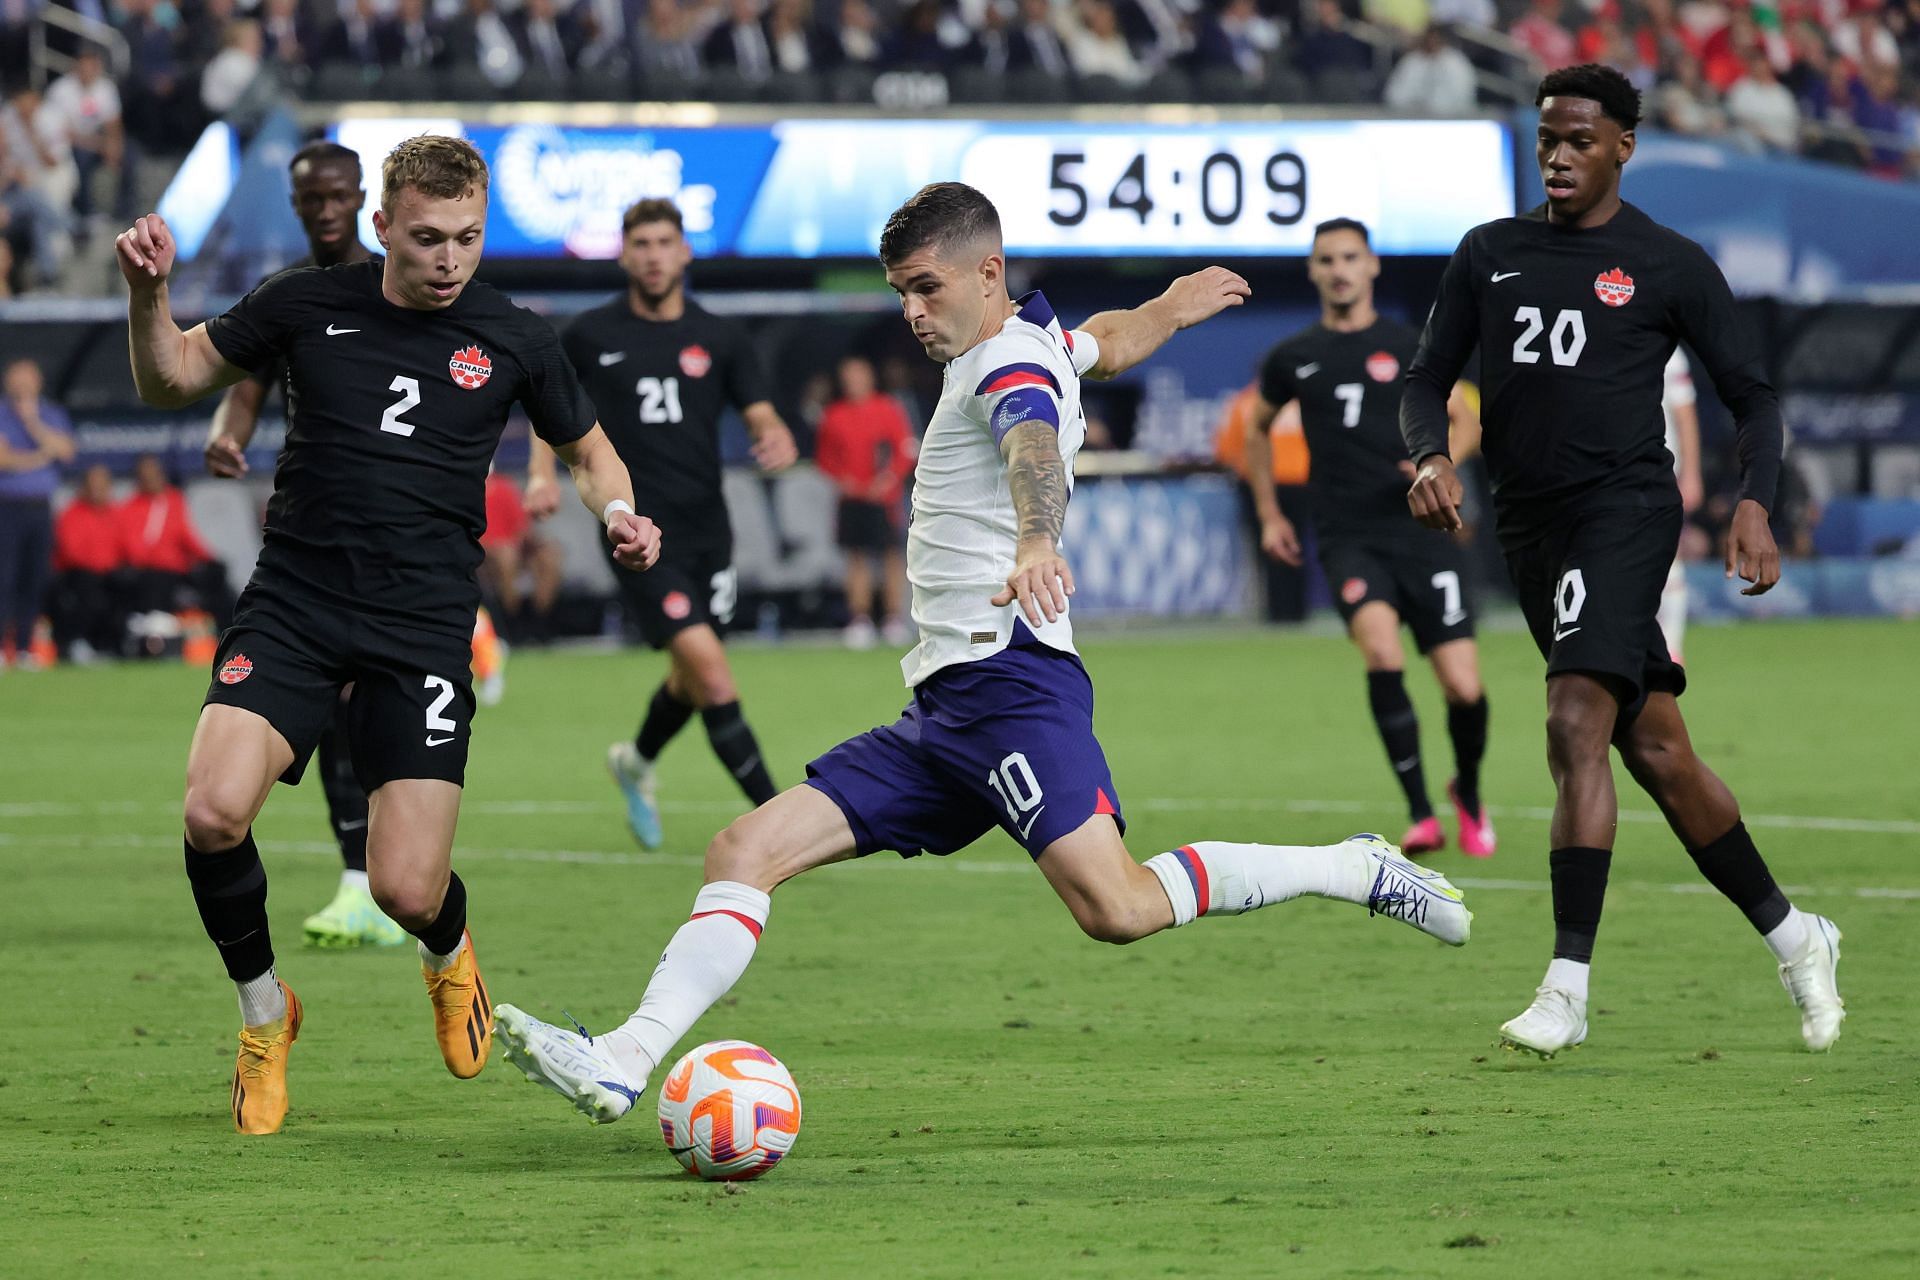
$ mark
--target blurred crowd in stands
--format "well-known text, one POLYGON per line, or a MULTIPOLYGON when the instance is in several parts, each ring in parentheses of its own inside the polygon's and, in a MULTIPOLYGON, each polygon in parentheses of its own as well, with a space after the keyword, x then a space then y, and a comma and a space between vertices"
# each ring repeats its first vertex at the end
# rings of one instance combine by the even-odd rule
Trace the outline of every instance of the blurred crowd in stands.
POLYGON ((99 215, 130 212, 135 156, 178 156, 214 117, 245 123, 287 98, 428 100, 700 98, 748 102, 842 101, 916 108, 951 102, 1030 104, 1143 100, 1381 104, 1403 113, 1457 114, 1529 100, 1540 71, 1587 60, 1619 65, 1646 94, 1651 123, 1683 134, 1727 139, 1757 151, 1804 154, 1889 177, 1920 177, 1920 0, 0 0, 0 235, 0 277, 28 287, 55 275, 71 241, 99 232, 99 215))

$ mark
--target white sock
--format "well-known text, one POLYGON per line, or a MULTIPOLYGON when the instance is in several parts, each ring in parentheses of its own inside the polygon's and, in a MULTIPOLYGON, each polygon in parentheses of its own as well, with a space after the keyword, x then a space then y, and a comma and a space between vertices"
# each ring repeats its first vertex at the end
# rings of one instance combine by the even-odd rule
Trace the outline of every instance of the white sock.
POLYGON ((270 967, 265 973, 251 980, 236 983, 243 1025, 247 1027, 255 1027, 284 1019, 289 1012, 284 990, 280 985, 275 970, 270 967))
POLYGON ((452 952, 443 956, 430 952, 424 943, 418 943, 417 947, 422 961, 430 970, 436 973, 443 972, 453 964, 465 949, 467 940, 464 933, 452 952))
POLYGON ((1790 907, 1787 916, 1771 931, 1764 935, 1764 940, 1778 961, 1784 963, 1796 958, 1807 945, 1810 928, 1807 916, 1796 907, 1790 907))
POLYGON ((370 893, 368 874, 365 870, 359 870, 343 869, 340 883, 340 887, 346 889, 354 889, 364 893, 370 893))
POLYGON ((635 1013, 618 1028, 601 1037, 635 1082, 644 1082, 695 1022, 741 978, 752 958, 770 910, 770 895, 741 882, 716 882, 705 885, 696 896, 689 921, 678 929, 666 948, 635 1013))
POLYGON ((1202 841, 1150 858, 1145 865, 1157 875, 1173 906, 1175 927, 1207 914, 1238 914, 1303 895, 1315 895, 1364 905, 1372 886, 1377 867, 1364 851, 1346 844, 1326 846, 1285 846, 1202 841))
POLYGON ((1542 984, 1563 990, 1583 1001, 1588 999, 1590 963, 1556 957, 1551 960, 1542 984))

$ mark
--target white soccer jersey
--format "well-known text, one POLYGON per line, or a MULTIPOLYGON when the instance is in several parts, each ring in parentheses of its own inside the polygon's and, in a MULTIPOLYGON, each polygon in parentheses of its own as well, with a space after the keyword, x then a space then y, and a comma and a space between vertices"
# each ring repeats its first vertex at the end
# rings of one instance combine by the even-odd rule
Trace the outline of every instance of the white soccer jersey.
POLYGON ((1666 445, 1675 462, 1676 473, 1680 466, 1680 443, 1674 413, 1674 408, 1696 404, 1697 394, 1691 376, 1689 363, 1683 351, 1676 347, 1664 369, 1663 399, 1662 404, 1666 422, 1666 445))
MULTIPOLYGON (((1036 291, 1023 297, 1001 331, 947 364, 944 387, 919 449, 908 538, 907 569, 919 642, 901 661, 906 683, 912 688, 943 667, 991 656, 1007 647, 1020 611, 1018 602, 999 608, 989 603, 1015 568, 1018 526, 999 443, 1019 423, 1037 419, 1053 423, 1071 487, 1073 462, 1086 434, 1077 379, 1097 360, 1098 347, 1091 335, 1063 330, 1044 297, 1036 291)), ((1039 641, 1073 653, 1071 625, 1065 613, 1032 629, 1039 641)))

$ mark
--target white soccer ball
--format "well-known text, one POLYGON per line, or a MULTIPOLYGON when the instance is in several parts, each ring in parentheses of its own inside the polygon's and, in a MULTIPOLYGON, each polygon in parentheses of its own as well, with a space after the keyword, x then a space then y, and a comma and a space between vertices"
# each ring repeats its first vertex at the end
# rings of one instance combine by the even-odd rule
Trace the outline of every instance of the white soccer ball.
POLYGON ((752 1180, 770 1171, 791 1149, 799 1132, 802 1110, 798 1089, 786 1067, 762 1047, 744 1041, 724 1040, 705 1043, 688 1052, 673 1066, 659 1092, 658 1113, 665 1145, 687 1170, 706 1180, 752 1180))

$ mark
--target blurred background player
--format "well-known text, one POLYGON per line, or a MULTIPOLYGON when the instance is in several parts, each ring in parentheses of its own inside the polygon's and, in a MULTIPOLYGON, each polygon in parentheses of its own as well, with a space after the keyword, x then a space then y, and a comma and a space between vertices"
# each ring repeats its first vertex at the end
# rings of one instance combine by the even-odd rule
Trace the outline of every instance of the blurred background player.
MULTIPOLYGON (((1308 482, 1322 568, 1349 634, 1364 660, 1372 718, 1408 803, 1411 824, 1400 845, 1410 855, 1444 849, 1446 837, 1430 803, 1424 778, 1417 713, 1404 685, 1401 624, 1411 628, 1419 651, 1428 657, 1446 700, 1456 773, 1446 788, 1454 806, 1461 851, 1473 857, 1491 856, 1497 839, 1480 794, 1479 777, 1489 721, 1466 583, 1467 556, 1451 535, 1424 528, 1407 514, 1405 491, 1411 468, 1398 425, 1401 388, 1419 339, 1415 329, 1379 315, 1372 300, 1380 266, 1365 225, 1343 217, 1316 226, 1307 271, 1323 303, 1320 322, 1276 345, 1263 364, 1257 401, 1246 423, 1247 472, 1261 522, 1261 545, 1268 555, 1298 566, 1303 556, 1298 532, 1280 508, 1271 477, 1269 427, 1284 406, 1298 404, 1311 461, 1308 482)), ((1470 435, 1478 424, 1457 386, 1446 405, 1457 435, 1470 435)))
MULTIPOLYGON (((1666 421, 1666 446, 1673 456, 1683 513, 1689 515, 1700 507, 1704 498, 1697 399, 1687 356, 1677 347, 1665 367, 1662 406, 1666 421)), ((1677 554, 1667 576, 1658 613, 1658 621, 1674 663, 1682 663, 1688 608, 1688 593, 1683 554, 1677 554)))
MULTIPOLYGON (((625 210, 620 264, 629 281, 623 294, 576 317, 563 334, 564 345, 636 487, 637 501, 663 531, 662 561, 645 575, 614 569, 628 612, 649 644, 670 654, 669 673, 653 694, 636 737, 608 748, 608 767, 625 800, 629 828, 643 848, 658 848, 663 839, 655 793, 654 761, 697 709, 715 755, 754 805, 773 797, 775 788, 741 704, 721 638, 736 604, 737 582, 732 563, 732 531, 722 486, 720 419, 729 405, 740 413, 751 438, 753 457, 764 472, 779 472, 797 459, 793 437, 773 405, 763 360, 742 325, 709 312, 687 297, 684 280, 692 256, 678 208, 668 199, 645 199, 625 210)), ((534 442, 527 505, 538 516, 557 505, 551 452, 534 442)))
POLYGON ((1445 398, 1477 345, 1485 411, 1482 450, 1495 491, 1496 527, 1530 632, 1547 663, 1547 755, 1556 790, 1550 860, 1555 935, 1551 962, 1530 1006, 1499 1029, 1506 1045, 1548 1056, 1584 1042, 1592 957, 1619 819, 1609 743, 1659 808, 1705 878, 1742 912, 1778 961, 1780 978, 1800 1010, 1803 1043, 1820 1052, 1836 1040, 1844 1013, 1836 982, 1840 932, 1830 920, 1797 910, 1780 889, 1742 821, 1736 797, 1695 753, 1677 700, 1688 682, 1660 630, 1656 610, 1683 528, 1680 497, 1659 408, 1668 360, 1679 340, 1694 349, 1735 420, 1742 485, 1726 547, 1726 573, 1750 582, 1746 595, 1766 593, 1780 578, 1780 558, 1767 522, 1781 467, 1784 423, 1754 332, 1742 322, 1723 274, 1705 251, 1620 198, 1622 171, 1634 153, 1641 94, 1614 68, 1586 64, 1550 73, 1539 83, 1536 155, 1547 202, 1526 214, 1483 224, 1466 234, 1447 266, 1402 398, 1402 429, 1418 473, 1407 499, 1414 514, 1436 528, 1458 529, 1463 487, 1449 457, 1445 398))
MULTIPOLYGON (((356 779, 347 747, 351 686, 342 689, 335 715, 324 727, 317 747, 318 771, 332 831, 342 857, 343 871, 333 899, 303 922, 303 933, 308 945, 331 948, 402 945, 409 935, 379 909, 369 889, 366 858, 368 807, 366 794, 356 779)), ((325 140, 300 147, 290 162, 291 202, 309 244, 310 254, 288 268, 340 265, 368 261, 375 256, 360 242, 358 223, 365 197, 361 159, 356 152, 325 140)), ((205 449, 205 466, 214 476, 236 478, 248 473, 245 452, 254 435, 268 395, 285 384, 285 362, 276 360, 228 388, 214 414, 205 449)))
POLYGON ((900 402, 878 391, 873 363, 861 356, 847 356, 838 365, 839 397, 826 406, 818 425, 815 449, 816 465, 839 489, 835 537, 846 558, 846 599, 850 618, 843 638, 851 649, 870 649, 877 638, 873 616, 875 569, 882 584, 883 622, 878 633, 890 645, 904 644, 912 635, 905 619, 906 576, 900 505, 914 462, 914 441, 900 402))
POLYGON ((808 765, 808 780, 733 823, 712 841, 690 919, 671 940, 633 1017, 601 1037, 554 1027, 503 1003, 499 1023, 510 1061, 602 1124, 626 1114, 675 1043, 745 973, 769 914, 771 890, 807 869, 889 849, 906 856, 955 853, 997 826, 1019 841, 1088 937, 1119 945, 1211 915, 1228 917, 1308 894, 1356 903, 1458 946, 1468 941, 1471 916, 1446 878, 1415 866, 1375 835, 1317 848, 1202 841, 1137 862, 1126 849, 1120 802, 1093 727, 1093 686, 1074 646, 1069 610, 1074 577, 1060 547, 1075 459, 1084 438, 1080 377, 1109 378, 1145 360, 1175 334, 1245 301, 1247 282, 1217 266, 1181 278, 1143 306, 1093 315, 1080 330, 1066 330, 1041 292, 1009 297, 999 216, 984 194, 951 181, 925 186, 890 217, 880 241, 881 260, 917 341, 946 374, 916 467, 908 556, 919 642, 900 663, 912 698, 898 721, 846 741, 808 765))

